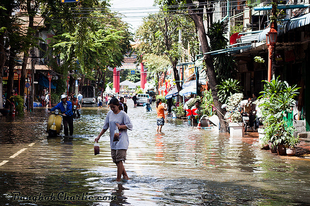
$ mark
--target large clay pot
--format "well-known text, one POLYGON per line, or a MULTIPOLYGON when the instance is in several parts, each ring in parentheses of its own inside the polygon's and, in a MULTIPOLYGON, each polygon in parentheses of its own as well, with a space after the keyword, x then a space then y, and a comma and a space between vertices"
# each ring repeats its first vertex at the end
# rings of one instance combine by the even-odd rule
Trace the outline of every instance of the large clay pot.
POLYGON ((274 147, 271 142, 269 142, 269 146, 271 153, 277 153, 277 149, 275 145, 274 147))
POLYGON ((280 155, 286 155, 286 147, 283 145, 281 144, 277 146, 277 154, 280 155))

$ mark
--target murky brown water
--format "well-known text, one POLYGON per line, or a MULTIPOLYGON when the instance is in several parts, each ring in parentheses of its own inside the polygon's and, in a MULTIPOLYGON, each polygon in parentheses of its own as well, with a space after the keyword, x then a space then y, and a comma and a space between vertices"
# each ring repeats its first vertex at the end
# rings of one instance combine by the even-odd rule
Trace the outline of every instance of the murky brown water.
POLYGON ((125 165, 130 180, 121 184, 115 183, 116 173, 116 166, 111 162, 108 132, 100 139, 100 155, 93 156, 93 140, 101 130, 107 110, 94 107, 82 109, 82 118, 74 121, 74 136, 70 139, 61 137, 53 138, 48 138, 45 132, 48 115, 46 109, 37 109, 30 115, 12 120, 1 117, 0 122, 0 205, 154 205, 310 205, 310 166, 309 161, 281 158, 270 153, 259 149, 256 144, 245 143, 241 138, 232 139, 226 134, 219 134, 215 131, 199 130, 187 126, 187 122, 176 120, 169 120, 163 128, 163 134, 156 134, 156 115, 154 110, 150 113, 146 113, 144 107, 132 108, 132 102, 129 100, 129 114, 134 126, 134 130, 129 132, 130 144, 125 165), (15 155, 17 151, 21 151, 20 155, 15 155), (110 197, 114 200, 105 200, 110 197))

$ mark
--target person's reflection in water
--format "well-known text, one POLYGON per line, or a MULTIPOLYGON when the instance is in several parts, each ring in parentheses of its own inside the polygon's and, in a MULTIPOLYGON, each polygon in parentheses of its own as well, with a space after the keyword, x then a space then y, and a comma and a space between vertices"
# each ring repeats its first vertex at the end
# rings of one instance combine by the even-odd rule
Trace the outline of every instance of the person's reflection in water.
POLYGON ((128 205, 129 203, 127 201, 127 197, 124 196, 124 191, 122 190, 129 190, 126 188, 122 186, 124 185, 120 184, 117 184, 117 186, 116 191, 111 194, 112 196, 116 196, 116 199, 110 202, 110 205, 112 206, 117 205, 121 205, 125 204, 128 205))

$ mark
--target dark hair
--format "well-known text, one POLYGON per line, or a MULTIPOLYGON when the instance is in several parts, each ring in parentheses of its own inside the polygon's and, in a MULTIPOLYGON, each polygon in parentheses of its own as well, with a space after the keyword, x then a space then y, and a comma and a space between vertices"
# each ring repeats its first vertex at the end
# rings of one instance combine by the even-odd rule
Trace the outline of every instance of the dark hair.
POLYGON ((163 101, 160 99, 159 98, 156 102, 156 108, 158 108, 158 105, 163 101))
POLYGON ((119 110, 123 110, 123 106, 122 106, 117 98, 114 97, 110 100, 109 105, 112 104, 118 106, 119 110))
POLYGON ((121 105, 120 104, 117 98, 113 97, 113 99, 112 97, 109 103, 109 105, 112 104, 117 106, 121 105))

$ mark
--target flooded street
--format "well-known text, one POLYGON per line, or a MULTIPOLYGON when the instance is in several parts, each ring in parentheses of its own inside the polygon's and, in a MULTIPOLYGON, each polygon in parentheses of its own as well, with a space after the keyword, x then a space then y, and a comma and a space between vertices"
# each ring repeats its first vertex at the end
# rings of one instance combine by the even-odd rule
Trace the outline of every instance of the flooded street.
POLYGON ((125 167, 130 180, 121 184, 115 181, 116 177, 116 167, 111 158, 108 131, 100 139, 100 154, 95 156, 93 149, 94 139, 101 131, 108 108, 82 107, 81 118, 74 121, 74 134, 72 138, 57 137, 53 138, 47 138, 46 130, 48 114, 46 109, 36 109, 31 115, 27 114, 23 118, 16 117, 14 121, 0 116, 0 205, 177 205, 310 205, 310 159, 301 160, 293 158, 276 156, 268 151, 260 150, 256 139, 248 141, 244 138, 230 138, 228 134, 220 134, 213 130, 199 130, 188 126, 186 121, 169 119, 163 128, 163 134, 156 134, 156 114, 154 104, 152 112, 146 113, 144 107, 133 108, 132 100, 128 100, 128 114, 133 124, 133 130, 128 132, 130 142, 125 167))

